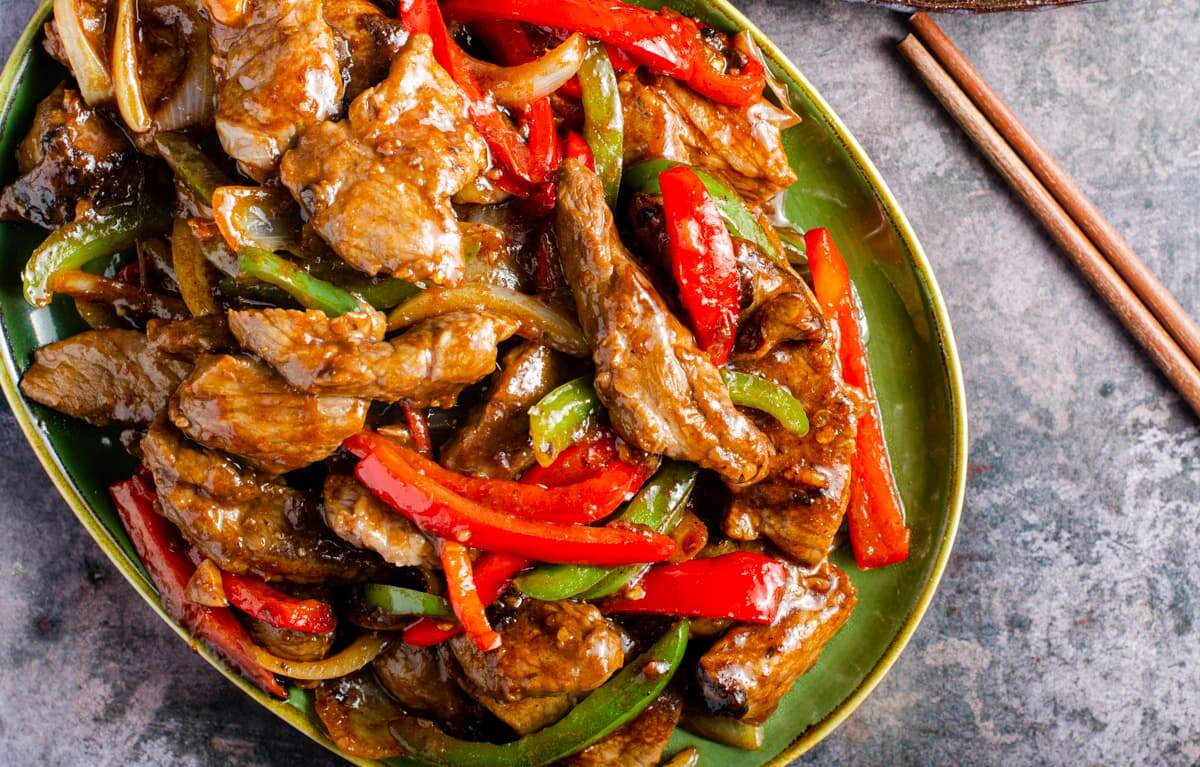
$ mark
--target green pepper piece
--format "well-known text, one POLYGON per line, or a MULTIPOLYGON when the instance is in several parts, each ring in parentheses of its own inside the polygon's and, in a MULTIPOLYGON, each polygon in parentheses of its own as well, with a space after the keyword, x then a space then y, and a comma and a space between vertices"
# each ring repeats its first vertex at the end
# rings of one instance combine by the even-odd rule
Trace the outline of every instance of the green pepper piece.
MULTIPOLYGON (((766 233, 757 217, 753 214, 735 191, 721 180, 702 170, 692 167, 712 197, 730 233, 734 237, 751 242, 777 263, 786 264, 786 259, 766 233)), ((663 158, 655 158, 636 163, 625 170, 624 185, 634 191, 657 195, 661 193, 658 177, 661 172, 684 163, 663 158)))
MULTIPOLYGON (((687 646, 689 623, 685 620, 676 624, 640 657, 625 665, 620 672, 574 707, 563 719, 537 732, 503 745, 466 741, 446 735, 429 721, 404 717, 392 722, 390 730, 409 758, 434 767, 537 767, 551 763, 582 750, 638 716, 665 688, 680 665, 687 646)), ((399 765, 400 761, 384 760, 384 764, 399 765)))
POLYGON ((172 170, 197 197, 206 205, 211 207, 214 189, 236 183, 197 147, 192 141, 180 133, 167 132, 158 134, 155 138, 155 144, 164 160, 172 170))
POLYGON ((587 421, 600 406, 599 400, 588 377, 581 377, 567 382, 554 389, 529 409, 530 433, 538 463, 544 466, 550 465, 561 451, 570 446, 584 431, 587 421))
POLYGON ((22 273, 24 295, 28 303, 36 307, 45 307, 51 300, 50 279, 56 272, 66 269, 80 269, 93 260, 119 252, 134 245, 137 240, 147 236, 166 232, 172 223, 169 211, 163 206, 143 202, 117 205, 77 219, 60 227, 48 236, 32 254, 22 273))
POLYGON ((239 268, 242 275, 263 281, 283 289, 305 307, 320 310, 333 318, 360 308, 360 301, 349 293, 325 281, 314 277, 287 260, 269 251, 248 246, 239 253, 239 268))
MULTIPOLYGON (((668 462, 637 494, 616 520, 625 523, 642 525, 665 534, 677 524, 696 481, 698 471, 693 465, 677 462, 668 462)), ((515 579, 515 586, 527 595, 543 601, 555 601, 570 598, 587 591, 618 571, 629 570, 631 574, 636 573, 640 566, 615 568, 598 566, 553 564, 538 566, 515 579)))
POLYGON ((606 200, 610 208, 615 207, 620 189, 623 157, 623 116, 616 75, 606 50, 602 44, 594 41, 589 44, 588 50, 578 71, 584 115, 583 134, 592 153, 596 172, 604 186, 606 200))
POLYGON ((340 259, 331 259, 325 258, 305 264, 303 268, 315 277, 328 281, 334 285, 360 297, 373 307, 381 310, 393 308, 419 293, 423 290, 419 285, 393 277, 383 277, 373 278, 353 268, 340 259))
POLYGON ((711 741, 744 750, 757 750, 763 746, 765 731, 763 725, 752 725, 729 716, 720 716, 688 709, 684 714, 680 726, 689 732, 711 741))
POLYGON ((786 428, 799 436, 807 435, 809 428, 809 422, 803 404, 781 385, 762 377, 728 369, 722 369, 721 373, 734 404, 763 411, 774 417, 786 428))
POLYGON ((454 615, 446 599, 429 593, 401 587, 377 584, 369 584, 364 587, 364 601, 368 607, 382 611, 390 615, 406 616, 410 615, 437 618, 453 618, 454 615))

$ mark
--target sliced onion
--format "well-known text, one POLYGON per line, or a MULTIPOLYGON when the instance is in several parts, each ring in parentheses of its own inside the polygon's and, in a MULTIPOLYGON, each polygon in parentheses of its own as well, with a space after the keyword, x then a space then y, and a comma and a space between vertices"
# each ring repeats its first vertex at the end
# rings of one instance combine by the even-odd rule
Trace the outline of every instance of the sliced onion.
POLYGON ((285 190, 250 186, 223 186, 213 192, 213 216, 221 233, 235 253, 247 247, 257 247, 270 251, 285 250, 294 254, 302 255, 300 236, 302 224, 299 209, 285 190))
POLYGON ((117 104, 120 114, 129 129, 137 133, 147 132, 152 126, 152 119, 145 102, 138 65, 137 46, 137 0, 118 0, 113 45, 112 77, 117 104))
POLYGON ((297 661, 282 659, 256 645, 250 645, 250 651, 257 663, 272 672, 291 679, 313 681, 338 678, 359 670, 376 658, 384 649, 386 642, 380 635, 367 633, 363 635, 337 654, 318 661, 297 661))
POLYGON ((187 41, 189 59, 184 71, 168 96, 161 100, 154 113, 153 122, 160 131, 173 131, 196 125, 206 124, 211 120, 215 111, 216 85, 211 63, 211 50, 207 25, 200 20, 189 16, 190 29, 184 29, 184 36, 187 41))
POLYGON ((114 93, 113 84, 108 68, 87 37, 76 0, 54 0, 54 22, 65 53, 83 98, 92 107, 112 101, 114 93))
POLYGON ((181 296, 192 315, 197 317, 218 312, 214 291, 213 268, 203 254, 200 244, 187 222, 181 219, 175 219, 171 241, 172 261, 181 296))
POLYGON ((572 318, 529 295, 496 285, 467 284, 459 287, 429 289, 396 308, 389 316, 389 330, 404 328, 423 320, 455 311, 470 310, 498 314, 518 323, 518 334, 567 354, 579 357, 590 357, 591 350, 577 322, 572 318))
POLYGON ((766 85, 778 102, 778 108, 781 113, 772 121, 782 130, 802 122, 802 118, 793 108, 787 88, 780 80, 776 78, 761 51, 747 30, 743 30, 736 35, 733 40, 733 47, 744 55, 754 58, 762 64, 765 73, 766 85))
POLYGON ((464 60, 482 87, 491 93, 496 102, 511 108, 523 108, 538 99, 552 94, 576 74, 587 51, 587 41, 580 33, 574 33, 558 46, 534 61, 519 65, 505 67, 465 56, 464 60))

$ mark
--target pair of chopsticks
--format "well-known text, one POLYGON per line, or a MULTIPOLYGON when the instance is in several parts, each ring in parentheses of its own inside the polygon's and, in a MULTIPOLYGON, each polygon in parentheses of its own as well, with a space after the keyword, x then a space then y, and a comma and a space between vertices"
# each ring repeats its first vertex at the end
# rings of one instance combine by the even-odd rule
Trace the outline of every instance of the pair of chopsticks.
POLYGON ((1039 144, 961 52, 928 15, 919 12, 908 19, 915 30, 898 45, 902 55, 913 66, 921 79, 1039 220, 1197 414, 1200 410, 1200 327, 1065 172, 1039 144))

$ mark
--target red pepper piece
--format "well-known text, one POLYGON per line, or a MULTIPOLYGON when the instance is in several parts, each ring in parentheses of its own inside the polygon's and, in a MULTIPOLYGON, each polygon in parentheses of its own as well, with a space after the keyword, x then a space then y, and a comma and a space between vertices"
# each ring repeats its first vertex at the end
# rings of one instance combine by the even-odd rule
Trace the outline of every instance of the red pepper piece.
POLYGON ((720 556, 652 567, 637 584, 636 589, 644 595, 639 598, 616 598, 605 603, 603 611, 619 613, 643 613, 721 619, 764 624, 771 623, 777 615, 788 578, 787 566, 773 558, 753 552, 735 552, 720 556))
POLYGON ((563 525, 589 523, 607 517, 648 479, 650 472, 646 467, 629 464, 615 458, 603 468, 574 483, 555 487, 542 487, 506 480, 473 477, 448 470, 436 463, 372 433, 366 432, 346 440, 345 447, 361 457, 381 443, 385 443, 407 465, 442 488, 500 514, 563 525))
POLYGON ((868 413, 859 420, 855 455, 851 465, 852 473, 851 495, 847 513, 851 543, 858 567, 865 569, 884 566, 905 560, 908 556, 910 532, 905 525, 904 512, 882 430, 881 416, 858 320, 858 309, 854 300, 849 272, 828 231, 819 227, 806 232, 805 242, 816 295, 827 317, 837 324, 839 332, 839 355, 845 382, 861 389, 868 399, 868 413))
POLYGON ((697 175, 687 166, 674 166, 659 175, 671 262, 681 301, 689 317, 698 344, 718 366, 724 364, 729 357, 736 332, 739 306, 739 290, 736 259, 731 239, 716 204, 697 175))
POLYGON ((516 517, 490 510, 441 486, 414 468, 395 446, 381 443, 356 467, 355 476, 382 501, 411 520, 427 533, 486 551, 495 551, 543 562, 573 564, 616 565, 664 561, 674 551, 674 543, 670 538, 643 530, 614 527, 590 527, 579 525, 558 525, 516 517))
POLYGON ((577 159, 590 170, 595 171, 595 161, 589 145, 582 135, 574 131, 568 131, 566 135, 565 146, 565 153, 567 158, 577 159))
POLYGON ((404 404, 401 409, 414 447, 419 454, 426 457, 432 456, 432 442, 427 419, 423 410, 404 404))
POLYGON ((739 72, 719 71, 706 56, 700 55, 688 82, 693 89, 713 100, 726 105, 743 106, 754 102, 761 98, 765 84, 765 70, 760 60, 754 56, 747 56, 744 64, 739 72))
MULTIPOLYGON (((477 593, 482 604, 490 604, 506 591, 517 573, 529 566, 530 562, 525 559, 504 554, 490 553, 481 556, 474 564, 474 580, 477 593)), ((441 622, 430 618, 421 618, 404 630, 403 638, 406 643, 418 646, 433 646, 463 633, 462 624, 441 622)))
POLYGON ((520 483, 526 485, 537 485, 548 488, 567 486, 587 479, 617 460, 616 439, 612 432, 600 431, 593 437, 572 445, 561 452, 550 466, 534 465, 521 476, 520 483))
POLYGON ((222 573, 222 584, 226 597, 231 605, 246 613, 275 627, 313 634, 327 633, 336 627, 333 609, 329 603, 315 599, 301 599, 285 593, 271 586, 259 578, 231 573, 222 573))
POLYGON ((467 547, 452 541, 442 541, 440 555, 442 565, 447 581, 449 599, 453 610, 468 638, 481 652, 489 652, 498 648, 501 643, 501 636, 491 628, 474 580, 472 564, 467 547))
POLYGON ((155 511, 155 492, 141 475, 111 485, 109 490, 123 525, 159 594, 164 609, 171 618, 186 627, 197 637, 204 641, 255 684, 269 694, 284 699, 287 694, 273 674, 255 661, 249 649, 253 642, 230 609, 197 605, 186 600, 186 587, 196 568, 185 555, 183 542, 177 531, 155 511))

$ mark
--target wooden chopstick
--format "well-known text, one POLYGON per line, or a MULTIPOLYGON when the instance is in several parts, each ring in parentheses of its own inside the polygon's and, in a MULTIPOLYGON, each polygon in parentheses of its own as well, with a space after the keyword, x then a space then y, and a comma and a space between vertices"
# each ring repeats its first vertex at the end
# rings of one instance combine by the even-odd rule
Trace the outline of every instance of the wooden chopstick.
POLYGON ((1152 311, 1195 363, 1200 366, 1200 327, 1062 168, 1023 125, 1011 110, 930 16, 917 12, 909 20, 917 35, 932 54, 1091 240, 1138 296, 1152 311))
POLYGON ((899 45, 900 52, 911 64, 926 85, 1037 217, 1074 263, 1197 414, 1200 414, 1200 370, 1171 335, 1110 264, 1062 206, 917 38, 910 34, 899 45))

